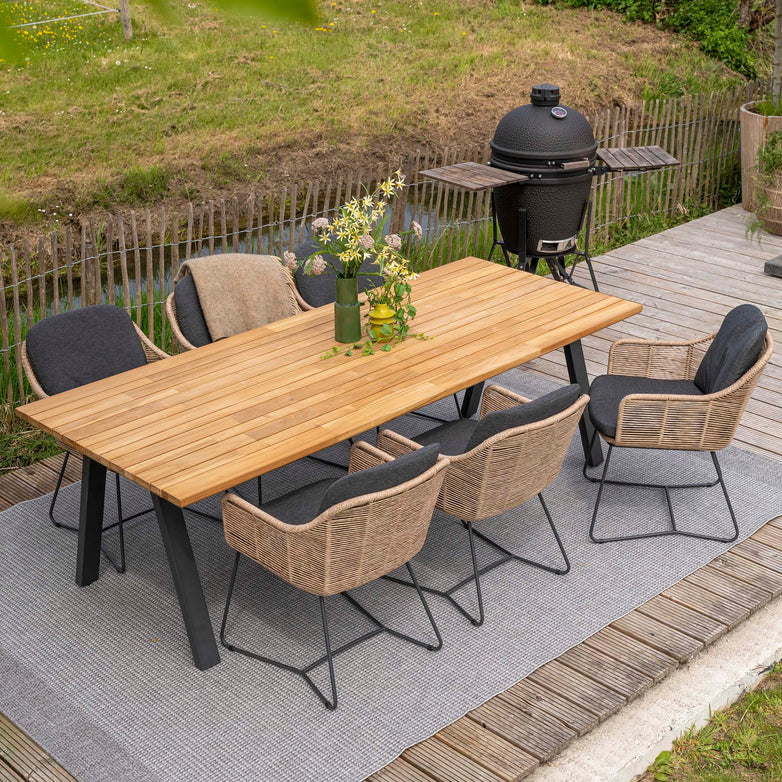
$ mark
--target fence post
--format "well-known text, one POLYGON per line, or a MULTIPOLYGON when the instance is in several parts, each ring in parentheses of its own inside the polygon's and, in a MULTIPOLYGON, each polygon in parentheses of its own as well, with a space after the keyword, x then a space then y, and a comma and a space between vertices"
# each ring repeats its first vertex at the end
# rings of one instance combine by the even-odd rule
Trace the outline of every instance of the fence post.
POLYGON ((128 0, 118 0, 118 7, 123 33, 125 40, 130 40, 133 36, 131 17, 128 0))

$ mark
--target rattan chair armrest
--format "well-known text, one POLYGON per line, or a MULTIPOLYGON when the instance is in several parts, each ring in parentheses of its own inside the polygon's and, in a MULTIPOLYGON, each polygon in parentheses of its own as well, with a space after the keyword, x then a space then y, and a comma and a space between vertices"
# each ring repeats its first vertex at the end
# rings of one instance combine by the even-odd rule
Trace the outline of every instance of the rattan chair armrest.
POLYGON ((364 441, 359 440, 353 443, 350 451, 348 472, 353 473, 388 462, 393 461, 394 456, 364 441))
POLYGON ((174 295, 173 291, 166 299, 165 306, 166 316, 172 331, 177 342, 186 350, 193 350, 197 348, 183 334, 179 325, 176 310, 174 295))
POLYGON ((282 532, 295 532, 301 529, 305 525, 291 525, 275 517, 249 502, 235 492, 229 491, 224 494, 221 503, 223 514, 225 514, 226 506, 231 505, 242 516, 247 520, 263 524, 282 532))
POLYGON ((485 389, 481 401, 479 416, 481 418, 490 413, 515 407, 530 401, 529 399, 498 385, 491 385, 485 389))
POLYGON ((622 375, 661 379, 689 380, 694 377, 703 355, 715 334, 693 340, 671 341, 663 341, 632 339, 617 340, 610 348, 607 374, 612 375, 622 375))
POLYGON ((296 301, 302 312, 309 311, 315 308, 305 301, 300 294, 294 283, 294 294, 296 301))
POLYGON ((148 338, 144 334, 137 324, 132 322, 141 343, 148 363, 164 359, 171 357, 159 348, 148 338))
POLYGON ((377 436, 377 445, 382 451, 395 457, 401 456, 423 447, 423 446, 391 430, 384 429, 379 432, 377 436))
POLYGON ((49 395, 44 391, 37 378, 28 357, 26 346, 26 341, 23 341, 20 347, 20 357, 25 376, 30 384, 33 393, 41 399, 47 398, 49 395))

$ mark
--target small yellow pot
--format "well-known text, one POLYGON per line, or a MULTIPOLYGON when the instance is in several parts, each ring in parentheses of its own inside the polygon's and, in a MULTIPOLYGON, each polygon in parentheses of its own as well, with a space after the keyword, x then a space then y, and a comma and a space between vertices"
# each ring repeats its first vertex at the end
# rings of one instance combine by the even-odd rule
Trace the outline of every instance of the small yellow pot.
POLYGON ((395 317, 395 312, 385 303, 382 302, 377 304, 369 314, 370 330, 369 336, 375 341, 383 343, 388 342, 393 338, 393 328, 395 317), (381 328, 385 323, 392 328, 390 334, 385 335, 381 333, 381 328))

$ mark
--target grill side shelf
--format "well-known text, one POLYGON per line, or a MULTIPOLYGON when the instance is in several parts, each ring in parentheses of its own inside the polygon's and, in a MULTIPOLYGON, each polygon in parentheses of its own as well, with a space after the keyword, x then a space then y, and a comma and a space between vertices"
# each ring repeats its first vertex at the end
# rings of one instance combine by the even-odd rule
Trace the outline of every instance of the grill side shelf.
POLYGON ((650 170, 679 165, 679 161, 659 146, 652 146, 613 148, 598 148, 596 155, 610 171, 624 171, 635 170, 639 171, 650 170))

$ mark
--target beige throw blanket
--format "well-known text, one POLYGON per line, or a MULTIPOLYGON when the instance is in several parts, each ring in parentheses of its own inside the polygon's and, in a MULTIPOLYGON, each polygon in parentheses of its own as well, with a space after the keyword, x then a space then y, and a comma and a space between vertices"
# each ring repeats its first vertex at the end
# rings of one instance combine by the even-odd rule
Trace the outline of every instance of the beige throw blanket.
POLYGON ((200 303, 211 338, 215 341, 297 314, 301 311, 295 297, 292 277, 275 256, 232 253, 225 253, 187 260, 180 269, 174 283, 187 273, 192 274, 200 303))

